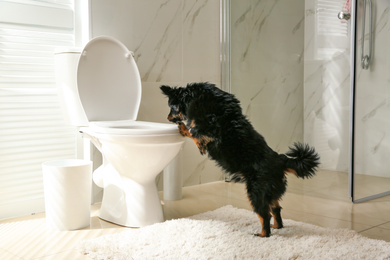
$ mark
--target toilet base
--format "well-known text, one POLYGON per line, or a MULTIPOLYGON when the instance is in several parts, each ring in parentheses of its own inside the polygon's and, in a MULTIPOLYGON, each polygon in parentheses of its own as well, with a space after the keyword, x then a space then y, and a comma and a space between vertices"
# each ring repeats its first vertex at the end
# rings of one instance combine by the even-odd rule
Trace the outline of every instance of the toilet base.
POLYGON ((131 227, 141 227, 164 221, 163 213, 161 203, 156 185, 155 185, 154 181, 142 184, 136 182, 130 179, 121 176, 121 181, 116 184, 112 183, 106 185, 104 189, 104 193, 99 216, 102 219, 122 226, 131 227))

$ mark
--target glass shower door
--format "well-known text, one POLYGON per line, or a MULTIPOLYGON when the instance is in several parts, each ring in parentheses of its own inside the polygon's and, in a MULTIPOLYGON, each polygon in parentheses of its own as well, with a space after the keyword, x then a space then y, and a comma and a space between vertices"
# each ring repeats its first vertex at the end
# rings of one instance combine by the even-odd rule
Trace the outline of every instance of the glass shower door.
POLYGON ((356 0, 352 9, 354 13, 352 16, 355 23, 354 66, 352 70, 352 116, 353 120, 352 129, 352 149, 353 153, 351 163, 351 197, 354 202, 361 202, 390 194, 390 53, 389 46, 390 36, 389 32, 390 26, 390 12, 390 1, 382 0, 356 0))

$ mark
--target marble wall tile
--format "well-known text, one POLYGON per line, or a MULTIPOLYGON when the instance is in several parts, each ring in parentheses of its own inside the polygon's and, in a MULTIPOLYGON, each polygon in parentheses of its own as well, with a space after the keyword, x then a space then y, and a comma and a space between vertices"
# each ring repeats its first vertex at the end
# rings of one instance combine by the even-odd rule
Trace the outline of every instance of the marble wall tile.
POLYGON ((143 82, 170 82, 180 84, 190 81, 207 81, 220 83, 219 22, 219 0, 203 0, 199 1, 193 0, 168 0, 164 1, 142 0, 114 0, 109 2, 102 0, 92 0, 92 33, 93 37, 104 34, 108 34, 121 40, 128 48, 134 52, 143 82))
POLYGON ((219 0, 210 0, 188 1, 183 1, 183 82, 194 82, 207 81, 219 84, 221 80, 220 63, 220 48, 219 43, 220 27, 219 0))
POLYGON ((243 110, 255 127, 265 138, 270 146, 277 151, 284 152, 296 141, 303 141, 303 62, 304 16, 304 1, 273 1, 231 0, 231 90, 241 101, 243 110))
POLYGON ((145 0, 147 1, 134 0, 116 0, 108 2, 103 0, 93 0, 91 5, 92 9, 92 33, 93 37, 106 34, 116 37, 135 53, 135 58, 140 71, 142 82, 180 81, 182 70, 182 9, 182 0, 157 1, 145 0))
MULTIPOLYGON (((164 0, 160 1, 150 0, 91 0, 91 21, 92 37, 103 35, 109 35, 115 37, 124 43, 130 50, 134 51, 137 64, 141 75, 143 88, 142 99, 138 116, 138 120, 161 122, 168 122, 166 118, 169 111, 166 98, 160 93, 159 86, 164 84, 174 86, 184 86, 189 82, 208 81, 220 85, 220 40, 219 36, 220 16, 220 0, 164 0)), ((185 186, 194 185, 223 179, 222 171, 205 156, 200 155, 195 145, 191 140, 187 140, 182 151, 184 160, 183 169, 183 182, 185 186)), ((158 178, 158 186, 162 189, 162 178, 158 178)))

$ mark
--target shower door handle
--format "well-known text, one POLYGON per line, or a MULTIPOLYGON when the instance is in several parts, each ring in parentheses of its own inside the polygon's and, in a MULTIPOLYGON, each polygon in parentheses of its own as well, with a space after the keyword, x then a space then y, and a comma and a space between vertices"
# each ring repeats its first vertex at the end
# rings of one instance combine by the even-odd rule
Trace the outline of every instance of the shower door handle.
POLYGON ((362 34, 361 55, 361 66, 362 68, 367 70, 369 67, 372 60, 372 1, 370 0, 363 0, 363 8, 362 29, 362 34), (369 18, 368 17, 369 24, 368 28, 369 26, 368 38, 369 36, 368 42, 369 46, 368 47, 368 54, 365 54, 364 46, 365 44, 365 37, 366 17, 366 9, 367 5, 368 5, 369 12, 368 10, 369 18))

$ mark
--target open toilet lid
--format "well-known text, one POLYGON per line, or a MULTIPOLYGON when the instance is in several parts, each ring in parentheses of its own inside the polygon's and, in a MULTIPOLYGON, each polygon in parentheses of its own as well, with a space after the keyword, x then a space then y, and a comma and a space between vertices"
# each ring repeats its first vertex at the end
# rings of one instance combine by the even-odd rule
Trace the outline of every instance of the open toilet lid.
POLYGON ((136 120, 141 99, 141 81, 138 69, 131 52, 119 41, 111 37, 101 36, 91 40, 84 48, 81 54, 77 71, 77 82, 80 99, 87 117, 89 121, 136 120))

